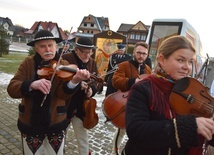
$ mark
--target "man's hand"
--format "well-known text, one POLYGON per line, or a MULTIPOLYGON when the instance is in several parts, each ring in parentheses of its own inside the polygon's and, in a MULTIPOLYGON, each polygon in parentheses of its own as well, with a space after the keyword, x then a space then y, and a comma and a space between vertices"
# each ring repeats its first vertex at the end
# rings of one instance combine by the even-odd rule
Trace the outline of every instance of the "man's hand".
POLYGON ((135 83, 136 83, 142 80, 142 79, 138 77, 135 79, 135 83))
POLYGON ((84 80, 86 80, 90 78, 90 74, 89 71, 88 71, 85 69, 78 69, 78 67, 75 75, 74 75, 71 81, 72 83, 76 84, 84 80))
POLYGON ((30 88, 31 89, 36 90, 40 90, 42 93, 47 94, 50 92, 51 86, 51 82, 48 80, 44 79, 41 79, 37 80, 31 83, 30 88))
POLYGON ((81 90, 85 90, 86 97, 89 98, 92 94, 93 93, 91 87, 89 87, 87 83, 84 81, 82 81, 81 84, 81 90))

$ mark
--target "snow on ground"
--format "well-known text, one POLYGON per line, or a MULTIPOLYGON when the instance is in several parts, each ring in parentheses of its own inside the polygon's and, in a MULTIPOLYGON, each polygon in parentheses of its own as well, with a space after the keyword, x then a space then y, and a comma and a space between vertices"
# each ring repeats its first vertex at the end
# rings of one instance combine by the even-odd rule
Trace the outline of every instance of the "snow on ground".
POLYGON ((7 85, 13 76, 12 74, 8 74, 6 73, 0 72, 0 85, 7 85))

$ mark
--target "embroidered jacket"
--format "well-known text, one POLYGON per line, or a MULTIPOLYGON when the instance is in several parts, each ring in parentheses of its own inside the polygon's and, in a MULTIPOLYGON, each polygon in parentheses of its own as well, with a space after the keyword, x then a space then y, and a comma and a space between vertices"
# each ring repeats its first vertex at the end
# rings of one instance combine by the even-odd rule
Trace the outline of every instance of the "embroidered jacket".
MULTIPOLYGON (((31 135, 43 135, 49 133, 55 133, 60 132, 67 128, 68 124, 66 117, 66 105, 65 100, 69 99, 74 90, 67 88, 67 82, 63 82, 59 77, 55 76, 52 82, 52 87, 50 93, 48 94, 43 106, 40 106, 43 100, 45 95, 41 91, 37 90, 30 90, 30 84, 34 81, 38 79, 37 71, 42 62, 41 58, 36 52, 36 55, 27 57, 25 59, 20 65, 17 72, 11 80, 7 88, 8 94, 13 98, 21 98, 21 102, 19 105, 19 110, 18 127, 21 133, 31 135)), ((61 61, 62 64, 69 64, 65 61, 61 61)), ((58 59, 56 55, 55 60, 58 59)))

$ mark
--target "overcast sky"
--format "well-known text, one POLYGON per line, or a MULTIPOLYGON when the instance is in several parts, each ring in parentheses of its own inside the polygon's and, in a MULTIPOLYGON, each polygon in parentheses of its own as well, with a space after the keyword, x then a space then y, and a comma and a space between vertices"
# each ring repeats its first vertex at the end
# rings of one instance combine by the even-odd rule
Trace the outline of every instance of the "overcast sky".
POLYGON ((154 18, 184 18, 193 26, 200 36, 202 43, 204 51, 210 55, 214 57, 213 37, 211 38, 214 34, 213 26, 214 24, 214 9, 211 0, 198 1, 192 0, 181 0, 177 1, 173 0, 134 0, 128 1, 112 0, 108 1, 96 0, 59 0, 57 4, 56 1, 50 0, 0 0, 0 17, 7 17, 11 19, 14 25, 18 24, 26 28, 30 28, 37 21, 50 21, 58 23, 58 26, 65 30, 70 30, 73 25, 73 31, 76 31, 78 27, 84 16, 91 14, 97 17, 108 17, 109 19, 110 29, 116 32, 118 29, 121 23, 131 24, 135 24, 140 21, 147 25, 151 25, 154 18))

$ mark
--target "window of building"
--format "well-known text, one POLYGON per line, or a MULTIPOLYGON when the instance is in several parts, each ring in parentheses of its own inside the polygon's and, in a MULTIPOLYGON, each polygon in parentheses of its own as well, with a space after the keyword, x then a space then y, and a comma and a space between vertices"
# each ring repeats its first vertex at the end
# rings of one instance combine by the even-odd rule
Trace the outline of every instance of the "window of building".
POLYGON ((144 34, 141 35, 141 40, 146 40, 146 35, 144 34))
POLYGON ((140 34, 136 34, 136 40, 140 40, 140 34))
POLYGON ((130 39, 135 39, 135 34, 133 33, 131 34, 130 35, 130 39))

